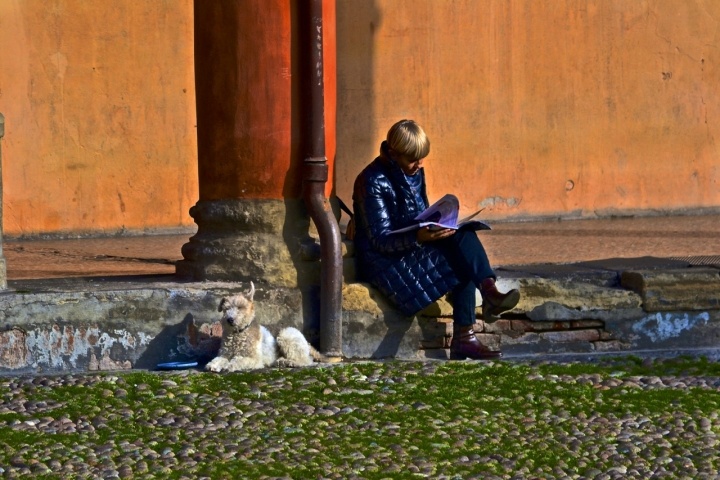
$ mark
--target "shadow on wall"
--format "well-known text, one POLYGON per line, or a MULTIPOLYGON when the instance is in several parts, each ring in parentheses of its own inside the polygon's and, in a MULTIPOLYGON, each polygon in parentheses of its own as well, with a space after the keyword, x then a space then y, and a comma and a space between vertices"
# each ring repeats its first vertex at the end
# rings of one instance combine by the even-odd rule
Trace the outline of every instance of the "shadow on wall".
MULTIPOLYGON (((311 117, 310 80, 314 74, 307 42, 308 34, 305 27, 310 24, 310 13, 307 3, 293 3, 291 32, 292 44, 292 146, 290 164, 283 189, 286 211, 283 237, 293 259, 297 273, 297 284, 301 286, 304 319, 303 332, 314 344, 319 330, 319 310, 314 306, 318 304, 319 262, 312 265, 302 255, 303 247, 314 243, 308 233, 313 226, 302 199, 301 183, 304 161, 311 153, 311 117)), ((344 93, 338 95, 336 129, 336 143, 338 147, 347 143, 346 138, 357 138, 358 132, 367 138, 362 141, 373 142, 372 133, 375 129, 368 119, 374 118, 371 86, 373 75, 373 31, 378 22, 376 8, 373 2, 341 1, 336 4, 337 61, 341 61, 348 55, 356 71, 350 76, 337 78, 337 92, 350 92, 351 99, 344 93), (353 106, 352 110, 341 108, 349 101, 353 106), (347 112, 352 111, 352 118, 347 112)), ((336 202, 332 202, 336 217, 340 217, 336 202)), ((335 195, 336 178, 332 178, 332 195, 335 195)), ((336 161, 344 156, 336 154, 336 161)), ((334 168, 333 175, 337 175, 334 168)))
POLYGON ((155 370, 158 363, 184 361, 197 361, 200 368, 216 356, 219 350, 221 343, 222 328, 218 323, 197 325, 196 320, 192 314, 188 313, 180 323, 166 326, 160 333, 153 338, 140 356, 135 362, 133 368, 155 370))
POLYGON ((296 282, 301 291, 302 303, 303 333, 315 347, 319 347, 319 330, 320 318, 318 304, 319 260, 303 258, 302 251, 305 246, 311 246, 316 242, 309 235, 312 223, 302 197, 302 188, 304 159, 310 155, 311 147, 311 113, 310 76, 312 72, 310 64, 309 37, 309 29, 311 18, 309 2, 291 2, 291 99, 291 147, 289 167, 284 180, 283 193, 285 208, 285 217, 282 233, 283 239, 290 253, 296 272, 296 282))
MULTIPOLYGON (((375 93, 373 89, 375 74, 375 32, 381 22, 380 13, 375 1, 337 0, 337 93, 337 144, 336 163, 350 160, 357 161, 357 152, 349 151, 347 146, 355 144, 372 145, 374 153, 377 145, 375 118, 375 93)), ((333 180, 333 195, 337 194, 336 190, 338 183, 349 186, 349 193, 341 192, 342 199, 350 207, 352 203, 352 186, 359 171, 346 173, 348 178, 338 178, 336 167, 333 180)), ((359 163, 364 166, 373 159, 369 158, 359 163)))

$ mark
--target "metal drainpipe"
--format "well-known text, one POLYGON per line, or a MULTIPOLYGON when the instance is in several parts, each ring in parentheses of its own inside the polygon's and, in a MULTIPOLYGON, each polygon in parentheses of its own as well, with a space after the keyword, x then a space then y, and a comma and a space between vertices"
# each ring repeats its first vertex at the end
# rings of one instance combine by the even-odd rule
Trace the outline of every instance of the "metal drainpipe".
POLYGON ((311 0, 310 7, 311 30, 309 38, 311 69, 310 87, 311 113, 311 129, 310 156, 305 158, 303 167, 303 196, 310 215, 317 228, 320 238, 321 255, 320 316, 320 351, 328 357, 342 357, 342 330, 341 311, 342 289, 342 262, 340 230, 336 219, 325 196, 325 185, 328 179, 328 167, 325 152, 324 87, 323 78, 323 45, 322 0, 311 0))
MULTIPOLYGON (((7 276, 6 263, 3 251, 3 232, 2 227, 3 199, 2 176, 2 153, 0 149, 0 290, 4 290, 7 289, 7 276)), ((4 136, 5 126, 4 114, 0 113, 0 142, 4 136)))

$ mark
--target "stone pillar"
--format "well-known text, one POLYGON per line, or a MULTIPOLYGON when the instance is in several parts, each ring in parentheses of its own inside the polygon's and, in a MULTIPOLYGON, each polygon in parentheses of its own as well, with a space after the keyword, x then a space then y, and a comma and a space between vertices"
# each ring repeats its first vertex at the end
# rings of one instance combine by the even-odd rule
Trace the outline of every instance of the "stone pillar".
MULTIPOLYGON (((179 276, 196 280, 241 280, 264 281, 273 285, 293 287, 306 282, 305 262, 299 259, 301 246, 309 237, 310 221, 301 199, 302 167, 305 151, 306 108, 303 92, 302 37, 299 32, 303 3, 290 0, 227 0, 220 2, 196 0, 194 5, 199 191, 199 202, 189 210, 199 230, 182 249, 184 259, 177 264, 176 271, 179 276)), ((335 71, 334 0, 328 0, 327 15, 332 15, 332 32, 325 31, 325 57, 332 59, 332 67, 325 72, 326 150, 332 174, 335 151, 335 71)))
MULTIPOLYGON (((3 219, 2 210, 3 200, 2 177, 2 157, 1 144, 0 147, 0 289, 7 289, 7 276, 6 263, 3 251, 3 230, 2 225, 3 219)), ((4 134, 4 117, 0 112, 0 145, 4 134)))

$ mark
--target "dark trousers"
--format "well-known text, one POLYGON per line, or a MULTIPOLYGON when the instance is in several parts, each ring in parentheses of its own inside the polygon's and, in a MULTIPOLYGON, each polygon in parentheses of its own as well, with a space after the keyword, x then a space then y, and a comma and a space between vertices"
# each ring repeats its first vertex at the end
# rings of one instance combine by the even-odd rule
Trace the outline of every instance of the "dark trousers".
POLYGON ((459 230, 452 236, 437 242, 437 245, 450 264, 460 280, 460 284, 452 290, 453 320, 455 325, 462 326, 467 326, 475 323, 476 289, 480 289, 483 280, 487 278, 497 278, 491 267, 487 254, 475 231, 465 230, 459 230))

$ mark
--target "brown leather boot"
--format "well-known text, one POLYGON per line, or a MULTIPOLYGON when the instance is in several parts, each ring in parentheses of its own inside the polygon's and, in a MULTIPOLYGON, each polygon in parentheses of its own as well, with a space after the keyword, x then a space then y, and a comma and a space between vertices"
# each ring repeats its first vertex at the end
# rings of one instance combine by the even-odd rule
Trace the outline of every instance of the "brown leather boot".
POLYGON ((450 350, 450 359, 455 360, 463 360, 467 358, 480 360, 497 359, 503 356, 500 351, 493 351, 482 345, 475 334, 474 329, 472 325, 466 326, 461 326, 453 325, 453 335, 450 350))
POLYGON ((483 320, 487 323, 492 323, 498 320, 500 314, 514 308, 518 303, 520 299, 520 293, 517 289, 513 289, 504 294, 498 291, 495 283, 495 279, 488 278, 482 281, 481 292, 483 298, 482 311, 483 320))

